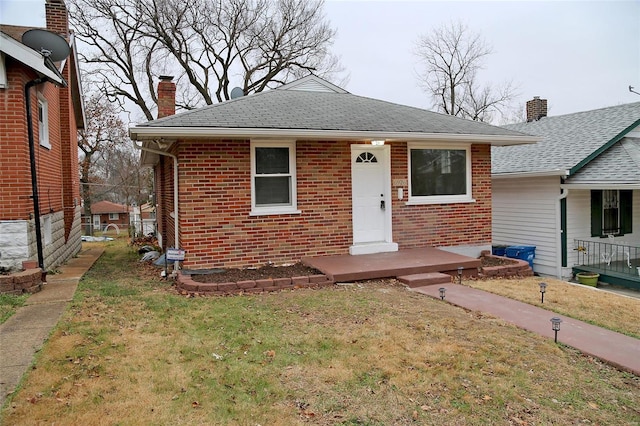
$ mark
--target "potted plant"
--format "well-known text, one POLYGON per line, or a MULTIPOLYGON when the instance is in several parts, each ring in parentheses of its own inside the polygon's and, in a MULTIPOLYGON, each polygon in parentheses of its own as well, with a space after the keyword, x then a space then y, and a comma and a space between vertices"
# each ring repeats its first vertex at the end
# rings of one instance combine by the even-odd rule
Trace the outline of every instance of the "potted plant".
POLYGON ((600 275, 599 273, 591 272, 580 272, 576 274, 576 277, 581 284, 596 287, 597 285, 598 279, 600 275))

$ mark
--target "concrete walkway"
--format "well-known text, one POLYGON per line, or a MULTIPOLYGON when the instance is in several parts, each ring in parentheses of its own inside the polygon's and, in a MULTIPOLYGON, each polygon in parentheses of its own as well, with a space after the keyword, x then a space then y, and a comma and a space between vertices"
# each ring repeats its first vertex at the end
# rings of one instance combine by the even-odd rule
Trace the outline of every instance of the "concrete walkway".
POLYGON ((412 290, 439 299, 439 287, 446 287, 445 301, 457 306, 474 311, 484 312, 511 323, 519 327, 549 338, 554 338, 550 320, 554 316, 562 319, 561 328, 558 334, 558 342, 573 347, 588 355, 595 357, 620 369, 640 376, 640 340, 555 313, 538 307, 463 285, 453 284, 447 284, 442 286, 437 285, 413 288, 412 290))
POLYGON ((72 300, 79 281, 86 271, 90 268, 103 252, 105 248, 93 246, 87 249, 83 248, 77 257, 71 259, 64 265, 59 267, 60 274, 47 276, 47 282, 42 291, 29 296, 25 305, 19 309, 13 316, 0 326, 0 408, 4 405, 8 395, 14 392, 23 375, 32 364, 35 354, 47 339, 64 311, 68 302, 72 300))

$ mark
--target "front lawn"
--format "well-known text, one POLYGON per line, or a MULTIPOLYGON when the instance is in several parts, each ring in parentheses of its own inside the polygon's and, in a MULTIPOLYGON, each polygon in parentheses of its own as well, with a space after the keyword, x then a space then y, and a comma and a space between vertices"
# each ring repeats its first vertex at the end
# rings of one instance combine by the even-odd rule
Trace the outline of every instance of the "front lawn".
POLYGON ((186 298, 171 291, 170 285, 140 267, 136 252, 115 240, 81 282, 75 298, 20 389, 3 408, 2 424, 155 424, 320 425, 485 424, 489 425, 560 424, 637 424, 640 414, 640 379, 544 338, 514 327, 498 319, 460 309, 405 289, 393 280, 361 283, 318 290, 304 289, 247 296, 186 298))

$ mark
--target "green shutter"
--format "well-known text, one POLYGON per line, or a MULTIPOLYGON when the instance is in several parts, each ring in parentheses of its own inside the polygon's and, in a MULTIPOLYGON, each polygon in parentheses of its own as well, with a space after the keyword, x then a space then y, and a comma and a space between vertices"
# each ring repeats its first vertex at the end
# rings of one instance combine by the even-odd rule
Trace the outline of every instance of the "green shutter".
POLYGON ((602 190, 591 190, 591 237, 602 237, 602 190))
POLYGON ((633 220, 632 212, 633 190, 620 190, 620 206, 621 234, 627 234, 632 233, 632 224, 633 220))

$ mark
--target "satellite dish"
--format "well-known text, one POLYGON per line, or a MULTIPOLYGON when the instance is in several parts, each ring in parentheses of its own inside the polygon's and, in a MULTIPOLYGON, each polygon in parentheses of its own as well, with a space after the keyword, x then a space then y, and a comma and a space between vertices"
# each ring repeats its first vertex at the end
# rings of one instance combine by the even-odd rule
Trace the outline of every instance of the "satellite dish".
POLYGON ((232 90, 230 95, 231 99, 235 99, 244 96, 244 92, 242 88, 238 87, 234 87, 232 90))
POLYGON ((70 53, 70 48, 66 40, 59 35, 52 32, 40 29, 32 29, 25 32, 22 37, 22 43, 38 52, 52 61, 57 62, 66 58, 70 53))

